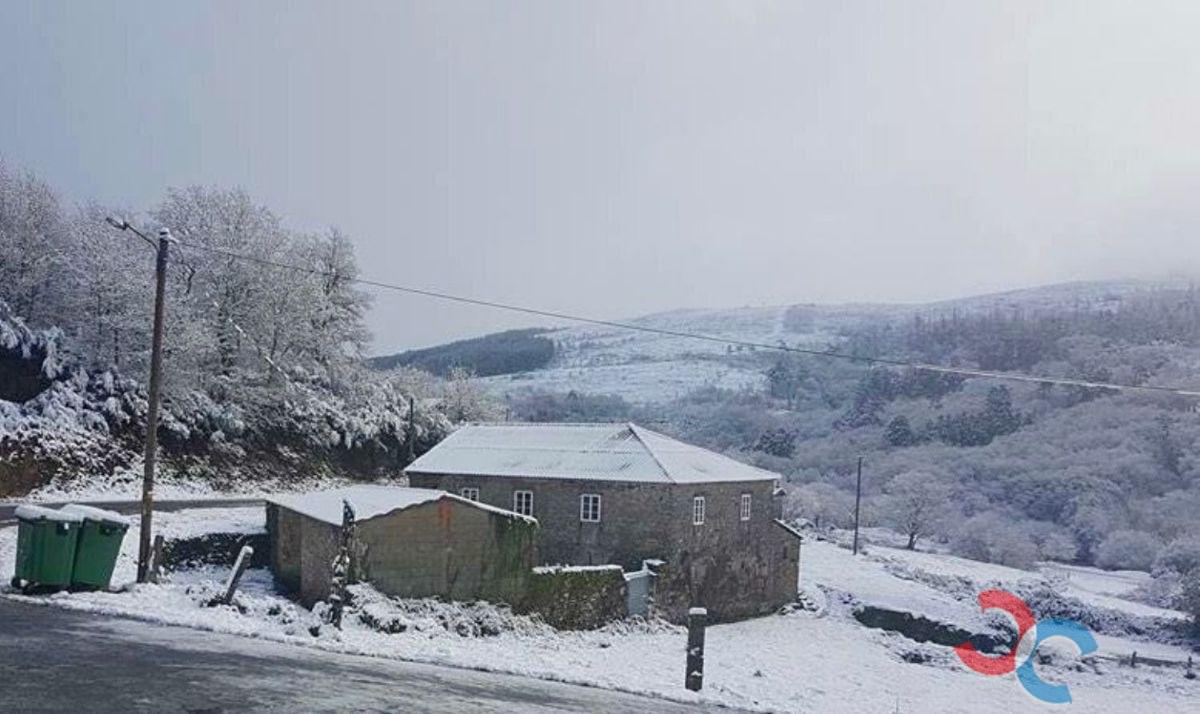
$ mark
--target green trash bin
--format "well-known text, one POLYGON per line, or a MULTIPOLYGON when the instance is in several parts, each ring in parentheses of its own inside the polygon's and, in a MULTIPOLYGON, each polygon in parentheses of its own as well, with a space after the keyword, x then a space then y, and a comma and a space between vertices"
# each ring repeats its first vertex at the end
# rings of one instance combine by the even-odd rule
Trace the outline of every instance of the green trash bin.
POLYGON ((22 505, 15 510, 18 521, 18 542, 13 587, 29 591, 37 589, 63 589, 71 584, 79 530, 83 522, 80 516, 31 505, 22 505))
POLYGON ((82 522, 79 532, 71 583, 72 589, 108 589, 124 537, 129 527, 128 521, 119 514, 83 505, 72 504, 62 508, 61 512, 80 518, 82 522))

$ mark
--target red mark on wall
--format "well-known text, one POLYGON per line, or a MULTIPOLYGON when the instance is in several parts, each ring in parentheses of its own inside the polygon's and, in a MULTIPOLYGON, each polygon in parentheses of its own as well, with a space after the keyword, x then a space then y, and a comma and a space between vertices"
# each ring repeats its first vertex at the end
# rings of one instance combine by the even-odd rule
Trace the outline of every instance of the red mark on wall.
POLYGON ((438 516, 439 524, 444 528, 449 529, 452 518, 452 505, 450 500, 443 498, 438 503, 438 516))

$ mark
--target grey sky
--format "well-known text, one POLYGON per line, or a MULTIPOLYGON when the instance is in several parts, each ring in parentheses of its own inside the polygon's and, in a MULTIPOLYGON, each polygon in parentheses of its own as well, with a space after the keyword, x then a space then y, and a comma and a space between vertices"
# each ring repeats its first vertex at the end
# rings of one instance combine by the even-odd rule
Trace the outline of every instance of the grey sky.
MULTIPOLYGON (((932 299, 1062 280, 1191 273, 1197 264, 1200 71, 1200 3, 1006 2, 638 3, 326 3, 0 2, 0 156, 34 170, 75 198, 147 208, 172 184, 241 185, 299 229, 338 225, 354 237, 366 276, 605 318, 682 307, 839 301, 932 299)), ((372 320, 380 352, 529 323, 530 319, 381 293, 372 320)))

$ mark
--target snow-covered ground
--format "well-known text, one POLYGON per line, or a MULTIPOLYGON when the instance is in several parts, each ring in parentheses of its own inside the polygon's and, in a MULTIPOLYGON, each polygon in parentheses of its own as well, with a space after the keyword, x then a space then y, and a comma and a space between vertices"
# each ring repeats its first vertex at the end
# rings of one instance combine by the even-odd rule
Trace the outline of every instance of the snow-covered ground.
MULTIPOLYGON (((1127 572, 1109 573, 1096 569, 1070 565, 1071 578, 1063 579, 1061 564, 1043 564, 1037 573, 948 555, 909 551, 877 545, 867 547, 865 555, 855 558, 847 549, 829 542, 808 540, 802 553, 802 583, 819 585, 836 604, 840 595, 847 594, 848 610, 859 603, 906 612, 973 631, 987 630, 989 619, 980 613, 976 595, 984 589, 1001 588, 1018 594, 1051 592, 1067 605, 1075 604, 1090 620, 1096 635, 1104 641, 1097 655, 1102 658, 1125 658, 1132 652, 1182 662, 1194 654, 1184 645, 1174 627, 1187 617, 1183 612, 1152 607, 1109 594, 1118 587, 1113 581, 1141 580, 1127 572)), ((1125 593, 1136 586, 1126 586, 1125 593)))
MULTIPOLYGON (((685 631, 659 622, 619 623, 595 632, 558 632, 537 621, 491 605, 392 600, 360 585, 342 633, 321 625, 320 617, 277 594, 269 572, 249 571, 236 607, 204 607, 226 576, 224 569, 204 568, 174 573, 164 584, 130 586, 122 592, 66 594, 31 599, 8 591, 3 596, 74 609, 107 613, 344 652, 511 673, 646 694, 685 702, 704 701, 766 711, 875 712, 1007 712, 1042 708, 1010 677, 985 677, 966 670, 949 648, 914 642, 898 634, 866 628, 853 619, 842 600, 844 594, 859 602, 880 604, 972 626, 983 625, 973 594, 985 585, 1045 581, 1043 575, 948 557, 874 547, 858 558, 831 543, 808 540, 802 553, 803 587, 812 600, 828 602, 816 612, 803 610, 708 628, 705 689, 697 695, 683 689, 685 631), (915 652, 928 660, 921 664, 907 662, 915 652)), ((1185 680, 1181 669, 1160 667, 1125 668, 1108 659, 1077 669, 1069 656, 1039 667, 1044 679, 1069 683, 1078 712, 1177 712, 1189 710, 1200 695, 1200 682, 1185 680)), ((160 526, 168 535, 235 529, 244 532, 262 527, 262 509, 206 509, 158 516, 160 526)), ((132 579, 137 527, 127 535, 114 582, 124 586, 132 579)), ((1188 653, 1176 645, 1133 643, 1147 656, 1183 659, 1188 653)), ((0 568, 11 568, 15 549, 15 528, 0 529, 0 568)), ((1113 648, 1129 639, 1101 637, 1101 655, 1113 648)))

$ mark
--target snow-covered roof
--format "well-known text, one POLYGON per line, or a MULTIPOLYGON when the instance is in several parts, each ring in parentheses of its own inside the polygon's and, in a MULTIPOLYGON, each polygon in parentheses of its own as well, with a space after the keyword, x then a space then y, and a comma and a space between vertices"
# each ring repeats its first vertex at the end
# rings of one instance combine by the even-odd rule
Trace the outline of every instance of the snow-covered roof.
POLYGON ((363 521, 422 504, 445 499, 449 499, 508 517, 536 523, 536 519, 492 506, 469 500, 440 490, 390 486, 361 485, 357 486, 300 494, 292 494, 269 497, 267 501, 319 520, 335 525, 342 525, 343 501, 348 500, 354 508, 356 521, 363 521))
POLYGON ((609 424, 554 424, 498 423, 463 426, 408 467, 408 473, 596 480, 623 482, 672 483, 703 483, 733 481, 760 481, 779 479, 777 474, 745 464, 717 453, 679 441, 631 423, 609 424))

